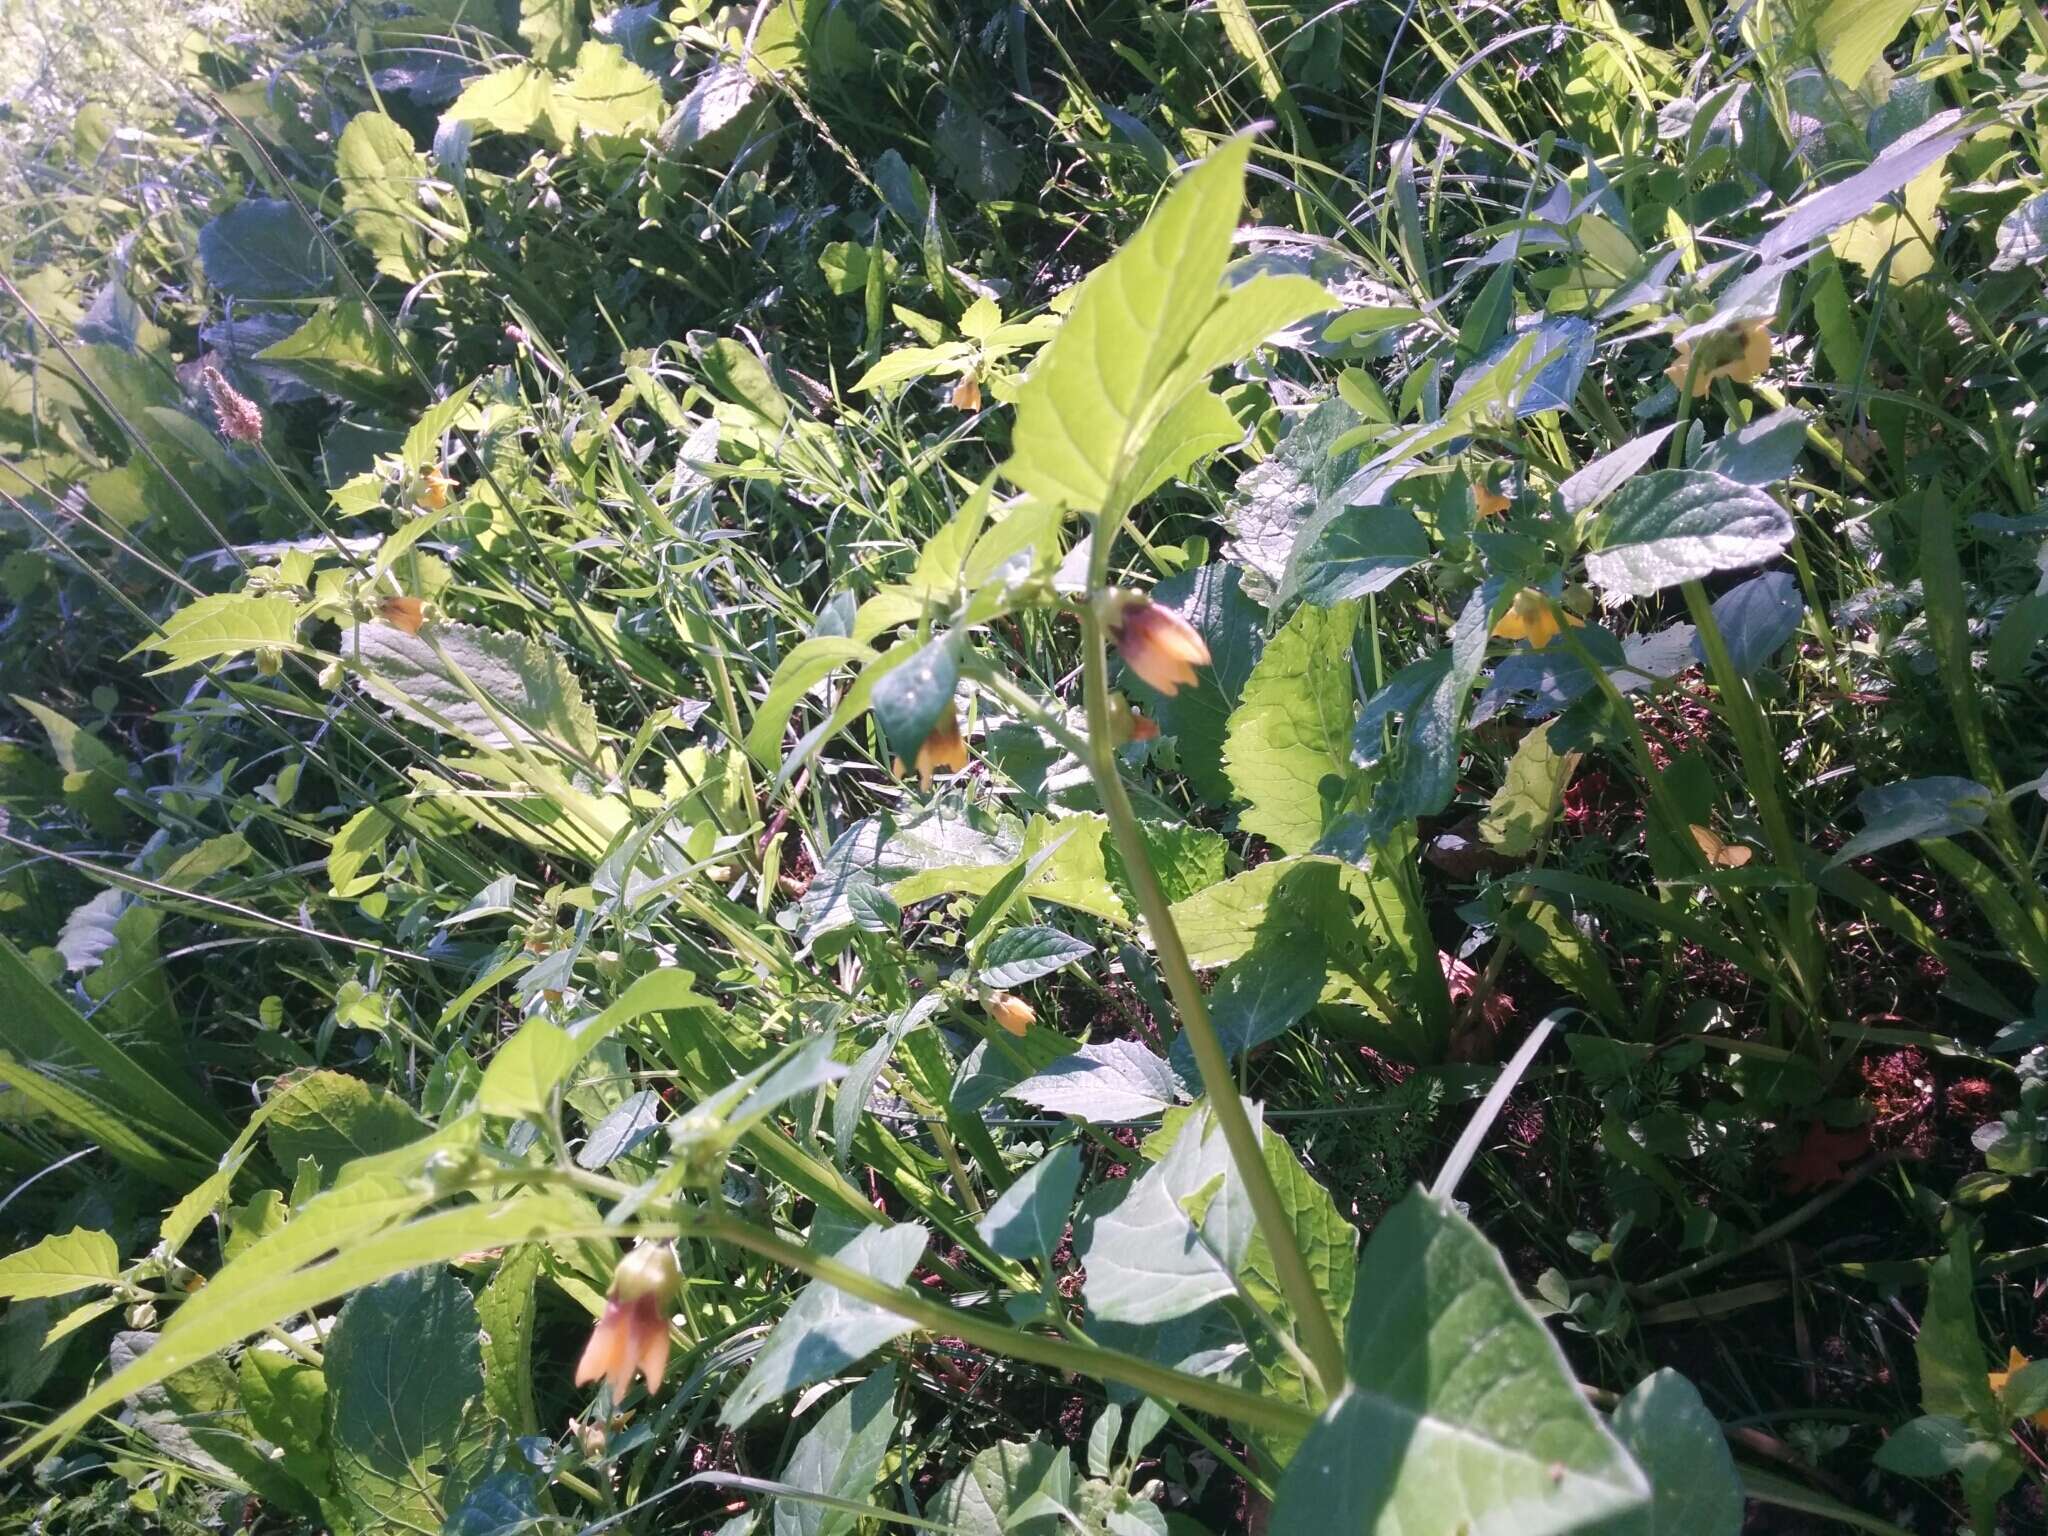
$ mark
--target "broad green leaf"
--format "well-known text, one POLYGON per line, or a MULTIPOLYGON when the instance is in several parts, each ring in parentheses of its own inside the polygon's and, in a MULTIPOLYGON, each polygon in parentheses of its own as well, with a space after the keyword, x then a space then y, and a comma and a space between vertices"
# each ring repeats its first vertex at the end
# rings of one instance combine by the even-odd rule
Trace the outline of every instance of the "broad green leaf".
POLYGON ((1175 612, 1200 633, 1211 654, 1211 666, 1200 669, 1196 682, 1170 697, 1161 695, 1126 670, 1122 674, 1123 686, 1149 717, 1158 722, 1163 734, 1175 739, 1180 767, 1200 795, 1216 803, 1230 799, 1233 791, 1222 761, 1227 721, 1265 644, 1263 611, 1243 589, 1244 572, 1234 565, 1211 564, 1162 582, 1151 592, 1152 601, 1175 612))
POLYGON ((553 92, 550 111, 558 139, 571 146, 584 137, 621 138, 651 136, 661 125, 667 111, 657 79, 626 57, 622 49, 611 43, 588 41, 581 44, 572 73, 553 92))
POLYGON ((1554 751, 1550 742, 1552 722, 1545 722, 1524 736, 1507 766, 1502 787, 1495 793, 1479 829, 1483 840, 1509 858, 1526 858, 1540 848, 1559 809, 1562 793, 1579 759, 1576 753, 1554 751))
POLYGON ((1448 1204, 1417 1190, 1378 1223, 1362 1260, 1348 1328, 1348 1390, 1327 1410, 1290 1465, 1280 1487, 1270 1528, 1278 1536, 1463 1530, 1469 1536, 1540 1536, 1578 1530, 1645 1505, 1647 1480, 1586 1407, 1566 1362, 1486 1239, 1448 1204))
POLYGON ((1266 333, 1331 305, 1328 295, 1311 282, 1270 279, 1228 292, 1221 286, 1232 234, 1241 206, 1249 140, 1230 139, 1179 181, 1138 233, 1086 281, 1059 332, 1041 353, 1019 395, 1012 454, 1003 471, 1015 484, 1043 500, 1090 512, 1117 498, 1127 503, 1205 451, 1237 437, 1234 421, 1207 390, 1206 374, 1248 352, 1266 333))
MULTIPOLYGON (((888 1366, 861 1381, 829 1407, 795 1447, 782 1473, 781 1482, 798 1489, 859 1504, 871 1504, 877 1479, 898 1424, 893 1401, 896 1388, 895 1367, 888 1366)), ((843 1536, 857 1525, 850 1513, 793 1498, 781 1498, 774 1503, 773 1536, 843 1536)))
POLYGON ((1926 1479, 1936 1479, 1961 1471, 1986 1449, 1985 1437, 1957 1417, 1929 1415, 1915 1418, 1893 1430, 1871 1459, 1878 1467, 1901 1475, 1926 1479))
POLYGON ((958 682, 959 638, 950 632, 927 641, 907 662, 889 669, 872 687, 871 703, 889 749, 903 764, 913 765, 924 742, 953 701, 958 682))
POLYGON ((253 361, 327 394, 355 403, 373 406, 387 405, 411 392, 410 378, 390 332, 372 316, 367 305, 355 299, 326 303, 293 332, 259 352, 253 361))
POLYGON ((1836 256, 1874 276, 1882 268, 1889 282, 1903 286, 1926 276, 1936 261, 1933 242, 1942 228, 1940 215, 1949 183, 1940 167, 1933 167, 1916 176, 1899 194, 1899 208, 1886 207, 1858 218, 1830 233, 1829 245, 1836 256))
POLYGON ((662 1102, 658 1091, 650 1089, 631 1094, 619 1103, 595 1126, 576 1153, 577 1166, 592 1170, 603 1170, 654 1135, 663 1120, 662 1102))
POLYGON ((1868 72, 1918 8, 1918 0, 1827 0, 1812 22, 1812 38, 1831 75, 1852 91, 1862 85, 1868 72))
POLYGON ((1947 1252, 1930 1267, 1928 1299, 1914 1343, 1921 1384, 1922 1413, 1961 1418, 1985 1437, 1997 1436, 2005 1424, 1988 1377, 1987 1354, 1979 1332, 1972 1291, 1974 1275, 1968 1226, 1959 1223, 1949 1240, 1947 1252))
POLYGON ((845 636, 821 635, 805 640, 790 650, 776 668, 768 692, 754 711, 753 723, 746 739, 747 750, 762 767, 772 766, 781 756, 782 739, 792 713, 806 694, 833 671, 855 661, 871 661, 875 654, 866 644, 845 636))
POLYGON ((366 111, 353 118, 343 133, 336 150, 336 173, 342 185, 344 212, 357 239, 369 250, 378 271, 404 283, 421 277, 424 217, 419 194, 430 172, 405 129, 379 111, 366 111))
POLYGON ((1303 603, 1326 606, 1380 592, 1429 556, 1429 540, 1414 516, 1403 507, 1385 503, 1344 507, 1326 521, 1312 522, 1288 564, 1278 600, 1283 603, 1298 597, 1303 603))
POLYGON ((482 1389, 478 1314, 467 1289, 447 1270, 436 1265, 396 1276, 357 1292, 341 1310, 327 1343, 324 1361, 335 1484, 345 1502, 365 1527, 438 1534, 459 1493, 479 1470, 488 1439, 470 1410, 482 1389))
POLYGON ((1184 1119, 1167 1154, 1132 1182, 1120 1202, 1094 1219, 1080 1258, 1086 1272, 1083 1295, 1093 1316, 1112 1323, 1155 1323, 1186 1315, 1209 1302, 1236 1293, 1236 1269, 1244 1261, 1253 1229, 1249 1195, 1237 1174, 1222 1132, 1204 1109, 1184 1119))
POLYGON ((1723 1432, 1689 1380, 1676 1372, 1665 1368, 1642 1380, 1616 1407, 1611 1426, 1614 1434, 1646 1474, 1652 1487, 1650 1507, 1600 1528, 1603 1536, 1739 1536, 1743 1526, 1744 1493, 1723 1432))
POLYGON ((708 383, 728 400, 743 407, 772 427, 782 428, 790 418, 789 402, 760 358, 744 343, 729 337, 719 337, 701 350, 697 359, 708 383))
POLYGON ((1997 253, 1990 265, 1991 272, 2004 272, 2036 264, 2048 255, 2048 192, 2030 197, 2002 220, 1997 232, 1997 253))
POLYGON ((856 393, 888 389, 894 386, 933 375, 956 376, 970 368, 975 357, 975 347, 963 342, 951 342, 935 347, 904 347, 892 351, 863 373, 849 388, 856 393))
POLYGON ((381 865, 390 837, 400 826, 395 808, 373 803, 357 812, 338 830, 329 846, 326 869, 331 895, 339 899, 352 899, 376 888, 384 880, 381 868, 366 875, 361 872, 373 859, 381 865))
POLYGON ((1746 424, 1732 427, 1703 450, 1691 467, 1755 486, 1771 485, 1792 475, 1805 448, 1809 418, 1805 412, 1789 408, 1766 414, 1746 424))
POLYGON ((1856 804, 1865 826, 1845 843, 1830 861, 1830 868, 1860 858, 1903 841, 1949 837, 1982 826, 1995 800, 1990 790, 1973 780, 1952 775, 1900 782, 1863 791, 1856 804))
MULTIPOLYGON (((1357 1264, 1358 1232, 1338 1209, 1329 1192, 1310 1174, 1281 1135, 1268 1130, 1261 1142, 1262 1155, 1314 1286, 1332 1318, 1348 1316, 1353 1303, 1357 1264)), ((1299 1361, 1261 1328, 1250 1336, 1252 1356, 1269 1391, 1312 1409, 1320 1403, 1320 1389, 1304 1375, 1299 1361)), ((1238 1273, 1246 1293, 1286 1327, 1294 1325, 1294 1314, 1264 1235, 1255 1229, 1238 1273)), ((1291 1459, 1300 1442, 1261 1433, 1257 1441, 1281 1466, 1291 1459)))
POLYGON ((1053 1252, 1068 1222, 1081 1172, 1079 1145, 1071 1140, 1059 1146, 1021 1175, 992 1203, 975 1230, 997 1255, 1018 1259, 1042 1259, 1053 1252))
MULTIPOLYGON (((913 1330, 915 1325, 879 1306, 849 1296, 822 1281, 813 1281, 789 1308, 756 1355, 751 1369, 721 1410, 721 1422, 736 1428, 748 1422, 761 1408, 803 1386, 841 1372, 897 1337, 913 1330)), ((838 1262, 893 1288, 903 1285, 925 1248, 927 1231, 915 1223, 865 1229, 832 1254, 838 1262)))
MULTIPOLYGON (((1795 634, 1806 612, 1795 575, 1775 570, 1739 583, 1714 601, 1711 612, 1737 673, 1754 673, 1769 663, 1795 634)), ((1704 647, 1696 636, 1692 647, 1694 655, 1704 661, 1704 647)))
POLYGON ((518 0, 517 35, 527 43, 530 56, 537 65, 556 67, 567 65, 576 52, 583 30, 580 0, 518 0))
POLYGON ((332 1180, 344 1164, 355 1158, 389 1152, 418 1140, 433 1129, 399 1096, 347 1073, 322 1069, 292 1080, 270 1101, 264 1130, 273 1159, 288 1173, 298 1168, 301 1159, 310 1158, 318 1165, 325 1179, 332 1180))
POLYGON ((2048 1360, 2037 1360, 2009 1373, 1999 1395, 2001 1411, 2009 1422, 2029 1418, 2048 1410, 2048 1360))
POLYGON ((293 203, 278 199, 245 197, 199 229, 198 255, 207 281, 215 288, 240 299, 299 299, 325 291, 333 280, 332 260, 326 245, 293 203))
POLYGON ((523 63, 490 73, 470 82, 442 116, 442 122, 466 122, 498 132, 524 134, 552 128, 550 113, 555 82, 543 69, 523 63))
POLYGON ((1182 1097, 1181 1085, 1168 1064, 1136 1041, 1114 1040, 1083 1046, 1043 1067, 1038 1073, 1004 1090, 1006 1095, 1047 1111, 1094 1123, 1114 1123, 1152 1118, 1182 1097))
POLYGON ((1037 1440, 1027 1442, 1004 1441, 978 1452, 965 1471, 941 1489, 928 1512, 965 1536, 1056 1536, 1069 1529, 1059 1512, 1072 1506, 1075 1495, 1069 1451, 1037 1440), (1043 1512, 1026 1514, 1027 1507, 1043 1512))
POLYGON ((1108 880, 1103 850, 1104 818, 1091 814, 1060 818, 1033 817, 1025 829, 1021 847, 1010 859, 975 865, 936 865, 891 884, 890 895, 902 906, 943 894, 985 895, 1009 873, 1012 862, 1027 860, 1051 844, 1060 846, 1017 891, 1019 898, 1067 906, 1118 924, 1128 924, 1130 918, 1108 880))
POLYGON ((121 1272, 118 1251, 111 1237, 103 1231, 74 1227, 68 1233, 47 1235, 32 1245, 0 1259, 0 1297, 15 1300, 62 1296, 116 1280, 121 1272))
POLYGON ((1354 705, 1350 656, 1356 625, 1356 606, 1341 602, 1330 607, 1302 607, 1269 642, 1244 687, 1241 701, 1229 719, 1224 747, 1224 767, 1237 797, 1247 803, 1239 818, 1242 829, 1259 834, 1284 852, 1304 852, 1314 845, 1328 823, 1335 796, 1351 772, 1347 748, 1353 727, 1354 705))
POLYGON ((532 1367, 532 1345, 536 1306, 536 1283, 546 1257, 545 1245, 529 1242, 510 1249, 476 1299, 481 1328, 484 1400, 494 1414, 515 1434, 535 1434, 540 1430, 532 1367))
MULTIPOLYGON (((1169 902, 1178 902, 1224 879, 1229 859, 1228 840, 1220 833, 1205 827, 1149 820, 1137 824, 1150 863, 1169 902)), ((1135 907, 1135 897, 1129 894, 1127 873, 1113 844, 1109 846, 1111 879, 1126 896, 1128 905, 1135 907)))
POLYGON ((284 648, 296 639, 297 609, 290 597, 228 593, 199 598, 165 619, 160 634, 145 641, 135 649, 164 652, 170 659, 147 675, 155 675, 217 657, 235 655, 261 648, 284 648))
POLYGON ((485 748, 540 744, 583 758, 594 756, 600 743, 597 720, 568 664, 545 644, 519 635, 459 624, 431 624, 415 636, 379 623, 343 631, 340 650, 377 698, 407 720, 464 737, 485 748))
MULTIPOLYGON (((318 1511, 312 1496, 252 1442, 252 1426, 244 1413, 237 1376, 225 1360, 214 1358, 193 1363, 130 1399, 123 1418, 150 1439, 167 1456, 214 1478, 224 1477, 251 1490, 259 1498, 305 1520, 318 1511)), ((154 1350, 161 1337, 146 1331, 116 1332, 106 1353, 110 1367, 117 1371, 154 1350)))
POLYGON ((1719 572, 1761 564, 1782 552, 1793 539, 1790 514, 1769 494, 1712 472, 1664 469, 1634 478, 1612 498, 1596 526, 1593 550, 1586 555, 1586 574, 1608 603, 1647 595, 1719 572))
POLYGON ((282 1453, 280 1461, 286 1471, 317 1498, 328 1499, 333 1495, 331 1458, 327 1433, 327 1389, 323 1369, 284 1351, 282 1347, 245 1349, 237 1374, 241 1403, 253 1430, 282 1453))
MULTIPOLYGON (((1286 1034, 1314 1007, 1323 989, 1328 960, 1314 931, 1267 923, 1249 950, 1226 965, 1214 980, 1208 1000, 1211 1020, 1227 1057, 1234 1057, 1286 1034)), ((1192 1049, 1184 1032, 1174 1043, 1169 1058, 1177 1071, 1191 1080, 1197 1075, 1192 1049)))
POLYGON ((1757 254, 1766 267, 1803 250, 1815 240, 1869 211, 1883 198, 1900 190, 1928 169, 1939 164, 1982 125, 1954 109, 1940 112, 1885 147, 1868 167, 1802 198, 1759 244, 1757 254))
POLYGON ((545 1116, 554 1094, 581 1057, 577 1042, 559 1027, 544 1019, 532 1018, 494 1054, 486 1068, 478 1091, 477 1108, 486 1114, 510 1117, 545 1116))
POLYGON ((1269 603, 1281 585, 1300 534, 1319 508, 1336 497, 1358 468, 1361 454, 1355 449, 1333 454, 1331 444, 1360 424, 1359 414, 1342 399, 1332 397, 1295 419, 1270 456, 1240 473, 1224 520, 1233 537, 1223 550, 1228 560, 1256 576, 1251 594, 1269 603))
POLYGON ((1006 930, 992 939, 982 953, 977 979, 987 986, 1008 989, 1042 978, 1094 953, 1094 946, 1054 928, 1038 925, 1025 925, 1006 930))

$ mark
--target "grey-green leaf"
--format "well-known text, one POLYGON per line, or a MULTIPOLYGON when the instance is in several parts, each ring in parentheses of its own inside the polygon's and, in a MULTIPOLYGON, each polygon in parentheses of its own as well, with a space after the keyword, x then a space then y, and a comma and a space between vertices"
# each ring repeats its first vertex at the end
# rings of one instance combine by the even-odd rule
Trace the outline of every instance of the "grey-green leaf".
POLYGON ((332 262, 318 232, 290 201, 266 198, 245 198, 202 227, 198 235, 200 262, 210 285, 241 299, 298 299, 324 290, 332 280, 332 262))
POLYGON ((1024 925, 1004 931, 991 940, 982 955, 978 978, 985 985, 1000 988, 1015 987, 1046 976, 1095 952, 1093 945, 1046 925, 1024 925))
POLYGON ((416 635, 382 624, 367 624, 342 632, 341 653, 356 664, 376 697, 404 719, 464 737, 487 749, 545 743, 587 757, 596 754, 599 738, 597 720, 568 665, 544 644, 525 636, 458 624, 432 624, 416 635))
POLYGON ((1649 596, 1668 587, 1723 571, 1761 564, 1783 551, 1794 536, 1790 516, 1774 498, 1755 488, 1705 470, 1662 470, 1632 480, 1612 499, 1595 532, 1596 548, 1586 556, 1587 575, 1608 602, 1649 596))
POLYGON ((395 1276, 356 1293, 339 1314, 325 1357, 334 1478, 361 1527, 436 1534, 476 1470, 487 1441, 468 1410, 482 1389, 478 1315, 467 1289, 447 1270, 438 1266, 395 1276))
POLYGON ((1166 1155, 1133 1183, 1119 1204, 1093 1221, 1082 1258, 1086 1274, 1083 1294, 1093 1315, 1108 1322, 1151 1324, 1182 1316, 1236 1291, 1235 1271, 1243 1261, 1252 1233, 1249 1198, 1233 1167, 1225 1140, 1205 1111, 1186 1119, 1166 1155))
POLYGON ((1275 1536, 1463 1531, 1466 1536, 1542 1536, 1579 1530, 1645 1505, 1649 1488, 1642 1473, 1586 1407, 1565 1360, 1484 1237, 1449 1205, 1418 1190, 1382 1219, 1369 1242, 1358 1279, 1348 1333, 1349 1389, 1325 1414, 1286 1471, 1270 1527, 1275 1536))
POLYGON ((913 764, 922 745, 953 700, 958 680, 958 657, 954 637, 950 634, 933 638, 906 661, 892 668, 874 684, 870 700, 890 751, 905 764, 913 764))
MULTIPOLYGON (((894 1410, 895 1372, 893 1365, 871 1375, 835 1402, 798 1443, 782 1473, 781 1482, 828 1497, 862 1503, 871 1502, 875 1483, 898 1423, 894 1410)), ((793 1498, 779 1498, 774 1505, 773 1536, 842 1536, 854 1528, 855 1518, 845 1511, 793 1498)))
POLYGON ((1843 845, 1830 862, 1831 867, 1865 856, 1902 841, 1946 837, 1983 825, 1995 797, 1982 784, 1957 776, 1935 776, 1866 790, 1856 802, 1865 828, 1843 845))
POLYGON ((1136 1041, 1110 1041, 1086 1046, 1045 1066, 1035 1075, 1006 1090, 1006 1095, 1048 1111, 1095 1123, 1131 1121, 1156 1116, 1181 1097, 1181 1087, 1169 1065, 1136 1041))
MULTIPOLYGON (((741 1426, 767 1404, 800 1387, 835 1374, 916 1326, 876 1304, 854 1298, 822 1281, 812 1281, 771 1333, 744 1380, 726 1403, 720 1417, 727 1426, 741 1426)), ((902 1286, 924 1250, 927 1235, 922 1225, 909 1223, 865 1229, 832 1255, 840 1262, 890 1287, 902 1286)))
POLYGON ((1035 1259, 1049 1255, 1057 1245, 1070 1214, 1081 1171, 1077 1144, 1069 1141, 1056 1148, 1018 1178, 993 1203, 975 1229, 996 1253, 1008 1258, 1035 1259))
POLYGON ((1650 1479, 1652 1492, 1649 1507, 1602 1528, 1602 1536, 1738 1536, 1743 1522, 1744 1494, 1721 1428, 1690 1381, 1676 1372, 1665 1368, 1644 1379, 1618 1404, 1610 1427, 1650 1479))

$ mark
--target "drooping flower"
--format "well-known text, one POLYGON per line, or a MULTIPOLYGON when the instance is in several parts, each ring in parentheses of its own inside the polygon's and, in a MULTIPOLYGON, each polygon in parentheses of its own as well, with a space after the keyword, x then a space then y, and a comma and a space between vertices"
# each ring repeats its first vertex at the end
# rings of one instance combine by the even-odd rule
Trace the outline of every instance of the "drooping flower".
POLYGON ((408 634, 417 634, 424 621, 424 603, 416 596, 402 595, 384 598, 379 604, 378 616, 383 622, 408 634))
POLYGON ((1035 1011, 1027 1001, 1010 992, 998 992, 987 999, 986 1005, 987 1012, 1004 1029, 1014 1036, 1023 1036, 1036 1017, 1035 1011))
POLYGON ((1111 632, 1126 666, 1162 695, 1170 696, 1198 681, 1196 668, 1209 665, 1212 657, 1201 635, 1178 614, 1143 597, 1129 596, 1122 602, 1111 632))
POLYGON ((257 404, 234 389, 217 367, 209 366, 201 372, 201 380, 215 408, 223 435, 234 442, 253 443, 261 440, 263 433, 263 416, 257 404))
POLYGON ((1472 492, 1475 514, 1481 520, 1503 515, 1512 504, 1512 498, 1499 489, 1482 480, 1473 482, 1472 492))
POLYGON ((1713 380, 1724 377, 1738 383, 1750 383, 1759 378, 1771 360, 1773 342, 1770 331, 1762 320, 1744 320, 1729 328, 1709 334, 1699 344, 1701 353, 1698 368, 1694 370, 1694 342, 1678 340, 1674 362, 1666 370, 1667 377, 1681 390, 1686 388, 1690 376, 1692 393, 1696 398, 1706 395, 1713 380))
MULTIPOLYGON (((1987 1373, 1988 1383, 1993 1394, 2002 1396, 2011 1377, 2026 1368, 2031 1362, 2015 1347, 2010 1347, 2007 1369, 1987 1373)), ((2048 1409, 2028 1416, 2028 1422, 2038 1429, 2048 1431, 2048 1409)))
POLYGON ((421 506, 432 511, 442 510, 448 505, 451 491, 456 483, 437 466, 428 468, 422 478, 422 489, 418 499, 421 506))
POLYGON ((574 1379, 578 1387, 603 1377, 609 1384, 614 1402, 622 1398, 637 1373, 645 1377, 649 1392, 659 1389, 669 1357, 669 1305, 681 1276, 672 1248, 664 1241, 638 1245, 618 1265, 604 1310, 580 1358, 574 1379))
POLYGON ((1509 610, 1491 631, 1496 638, 1527 641, 1532 649, 1542 650, 1562 633, 1564 626, 1583 627, 1583 620, 1561 608, 1557 602, 1536 588, 1523 588, 1515 597, 1509 610))
POLYGON ((977 375, 970 372, 961 377, 949 394, 949 402, 958 410, 969 413, 979 410, 983 403, 981 384, 977 375))
MULTIPOLYGON (((969 765, 968 749, 960 728, 954 706, 949 702, 920 746, 914 764, 922 789, 929 791, 935 773, 941 768, 955 772, 964 771, 969 765)), ((901 760, 895 760, 896 772, 904 770, 901 760)))

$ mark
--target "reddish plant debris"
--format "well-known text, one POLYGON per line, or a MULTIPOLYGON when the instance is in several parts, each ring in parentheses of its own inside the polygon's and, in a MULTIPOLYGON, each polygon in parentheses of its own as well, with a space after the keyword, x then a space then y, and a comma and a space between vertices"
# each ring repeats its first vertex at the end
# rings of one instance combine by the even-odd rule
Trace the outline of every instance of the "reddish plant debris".
POLYGON ((1994 1085, 1986 1078, 1979 1076, 1961 1079, 1950 1085, 1944 1098, 1948 1114, 1968 1122, 1972 1127, 1994 1116, 1997 1094, 1994 1085))
POLYGON ((1547 1129, 1547 1108, 1541 1099, 1522 1101, 1511 1097, 1504 1113, 1504 1124, 1516 1157, 1525 1162, 1535 1157, 1547 1129))
POLYGON ((1933 1112, 1935 1097, 1933 1072, 1925 1054, 1914 1047, 1868 1054, 1858 1062, 1858 1071, 1866 1086, 1865 1098, 1874 1111, 1868 1128, 1870 1144, 1881 1149, 1895 1149, 1914 1159, 1924 1159, 1932 1153, 1934 1142, 1933 1112))
POLYGON ((1867 1124, 1842 1131, 1833 1130, 1816 1120, 1808 1128, 1798 1148, 1780 1162, 1781 1188, 1788 1195, 1821 1188, 1843 1180, 1851 1166, 1865 1155, 1871 1148, 1871 1127, 1867 1124))
POLYGON ((1395 1061, 1367 1045, 1361 1045, 1357 1047, 1360 1058, 1382 1087, 1394 1087, 1405 1081, 1415 1070, 1413 1066, 1395 1061))
POLYGON ((1565 788, 1561 801, 1564 826, 1570 836, 1617 841, 1624 823, 1639 822, 1643 813, 1640 802, 1625 786, 1618 786, 1606 769, 1586 768, 1580 771, 1565 788))

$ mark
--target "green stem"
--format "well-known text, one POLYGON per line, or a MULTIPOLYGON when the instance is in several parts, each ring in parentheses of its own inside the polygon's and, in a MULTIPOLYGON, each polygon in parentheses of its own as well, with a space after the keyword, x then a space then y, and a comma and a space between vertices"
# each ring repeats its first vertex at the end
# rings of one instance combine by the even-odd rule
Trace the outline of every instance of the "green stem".
POLYGON ((979 1348, 1063 1371, 1120 1382, 1165 1402, 1180 1404, 1239 1424, 1292 1435, 1305 1434, 1314 1420, 1305 1410, 1205 1378, 1191 1376, 1115 1350, 1077 1345, 1064 1339, 1025 1331, 929 1300, 789 1242, 726 1213, 705 1212, 688 1225, 693 1235, 724 1241, 888 1311, 938 1335, 960 1338, 979 1348))
MULTIPOLYGON (((1211 1106, 1250 1199, 1257 1226, 1272 1255, 1281 1287, 1325 1394, 1334 1399, 1345 1388, 1344 1350, 1299 1248, 1236 1085, 1229 1064, 1148 854, 1116 762, 1109 712, 1107 636, 1094 603, 1083 613, 1084 683, 1091 774, 1142 915, 1157 952, 1159 968, 1179 1012, 1211 1106)), ((1098 519, 1090 586, 1091 595, 1105 590, 1110 519, 1098 519)))

